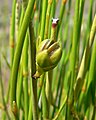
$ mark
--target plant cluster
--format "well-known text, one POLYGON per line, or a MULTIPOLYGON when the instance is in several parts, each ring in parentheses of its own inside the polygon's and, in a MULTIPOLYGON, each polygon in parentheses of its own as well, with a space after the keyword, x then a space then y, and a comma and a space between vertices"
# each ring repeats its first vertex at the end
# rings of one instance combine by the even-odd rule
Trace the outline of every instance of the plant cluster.
POLYGON ((74 15, 74 19, 71 19, 72 0, 23 0, 21 1, 17 0, 13 0, 12 9, 12 15, 10 19, 10 35, 9 39, 10 43, 10 65, 8 62, 6 56, 0 56, 0 84, 2 99, 2 103, 0 103, 0 108, 2 111, 2 120, 14 120, 12 119, 21 120, 55 120, 89 120, 96 120, 96 79, 95 75, 96 71, 96 39, 95 35, 96 31, 96 8, 94 11, 94 6, 95 0, 86 1, 84 0, 75 0, 74 15), (10 70, 10 77, 8 83, 8 92, 4 96, 4 87, 2 77, 2 69, 1 58, 4 58, 10 70), (84 24, 83 22, 84 14, 84 7, 88 1, 90 5, 88 11, 88 18, 84 24), (56 18, 57 14, 58 9, 58 18, 56 18), (70 25, 71 21, 74 24, 70 25), (87 27, 84 28, 83 24, 87 27), (60 5, 60 7, 57 6, 60 5))

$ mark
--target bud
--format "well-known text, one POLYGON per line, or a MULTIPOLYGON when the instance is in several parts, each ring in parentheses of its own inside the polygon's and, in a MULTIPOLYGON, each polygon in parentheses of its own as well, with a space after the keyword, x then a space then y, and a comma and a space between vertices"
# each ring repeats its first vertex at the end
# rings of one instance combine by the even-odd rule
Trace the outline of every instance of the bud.
POLYGON ((61 48, 58 42, 54 42, 49 40, 50 39, 45 39, 47 40, 42 41, 40 45, 39 46, 38 52, 36 56, 36 60, 39 67, 42 68, 43 71, 45 72, 51 70, 56 67, 61 58, 62 52, 61 48))

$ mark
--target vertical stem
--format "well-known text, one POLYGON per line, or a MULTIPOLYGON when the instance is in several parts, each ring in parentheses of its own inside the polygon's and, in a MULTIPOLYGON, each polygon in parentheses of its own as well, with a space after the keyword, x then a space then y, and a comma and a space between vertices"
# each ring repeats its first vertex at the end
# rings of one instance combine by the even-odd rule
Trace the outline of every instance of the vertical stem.
POLYGON ((73 103, 73 87, 75 80, 76 75, 75 77, 75 71, 76 57, 77 46, 78 40, 78 27, 79 13, 79 2, 81 1, 77 0, 76 0, 75 9, 74 24, 73 33, 72 46, 71 59, 70 64, 71 76, 70 85, 69 98, 70 102, 68 108, 68 119, 71 119, 69 118, 73 116, 69 116, 71 115, 71 106, 73 103))
POLYGON ((30 94, 29 107, 28 120, 32 120, 32 114, 33 116, 32 109, 32 79, 30 79, 30 94))
POLYGON ((17 41, 18 38, 18 32, 19 28, 18 30, 19 26, 19 4, 18 0, 17 0, 16 4, 15 17, 15 34, 16 32, 15 37, 17 41))
POLYGON ((26 35, 27 27, 28 27, 32 12, 34 4, 34 0, 29 0, 27 8, 25 14, 21 28, 18 38, 18 42, 16 47, 16 51, 15 52, 13 65, 12 69, 11 80, 11 92, 10 90, 11 94, 11 104, 12 106, 12 102, 15 101, 16 101, 16 93, 17 79, 19 65, 21 56, 22 50, 23 45, 25 36, 26 35))
POLYGON ((42 13, 41 24, 41 28, 40 32, 41 40, 42 41, 44 37, 45 25, 45 20, 46 16, 45 18, 46 14, 47 4, 47 0, 43 0, 43 4, 42 13))
POLYGON ((42 106, 43 114, 43 118, 45 119, 49 119, 49 109, 48 102, 46 97, 45 88, 45 84, 43 82, 42 91, 42 104, 43 108, 42 106))
MULTIPOLYGON (((50 18, 54 18, 55 14, 56 6, 56 0, 53 0, 51 8, 51 13, 50 18)), ((51 34, 52 21, 50 19, 49 25, 48 38, 50 38, 51 34)))
POLYGON ((74 25, 73 34, 72 47, 71 60, 72 58, 70 65, 71 65, 70 68, 72 72, 72 76, 71 85, 71 90, 72 92, 74 82, 75 74, 75 68, 76 58, 76 54, 78 39, 78 34, 76 34, 78 31, 78 26, 79 12, 79 0, 76 0, 75 11, 74 25))
POLYGON ((24 85, 23 83, 24 87, 24 106, 25 116, 25 120, 28 120, 28 109, 29 105, 28 102, 29 104, 28 95, 28 34, 26 34, 24 45, 24 49, 23 54, 24 59, 22 60, 24 60, 23 65, 23 79, 24 85))
POLYGON ((64 38, 64 43, 63 43, 65 47, 66 45, 66 43, 68 38, 69 26, 70 14, 71 10, 70 12, 71 8, 71 6, 72 0, 69 0, 68 3, 68 11, 67 16, 65 22, 65 26, 64 30, 65 28, 64 32, 64 36, 63 34, 64 38))
POLYGON ((3 103, 4 109, 7 115, 8 119, 9 120, 10 120, 10 117, 7 109, 6 102, 4 96, 4 91, 2 78, 1 67, 1 55, 0 57, 0 84, 1 88, 0 86, 1 90, 1 94, 3 103))
POLYGON ((47 72, 49 73, 47 74, 46 75, 46 96, 49 103, 50 104, 52 104, 52 100, 53 102, 52 97, 52 89, 51 91, 52 87, 52 78, 53 70, 51 70, 47 72))
POLYGON ((12 10, 12 16, 10 22, 10 45, 11 59, 11 67, 12 67, 14 55, 14 47, 15 33, 15 12, 16 4, 16 0, 13 1, 12 10))
POLYGON ((91 52, 92 45, 94 40, 96 29, 96 25, 95 27, 96 21, 96 14, 94 18, 94 19, 90 33, 90 35, 89 40, 85 49, 84 52, 81 63, 78 74, 76 80, 74 90, 74 95, 75 99, 77 99, 80 91, 84 82, 85 73, 86 73, 88 66, 89 57, 91 52))
POLYGON ((78 69, 79 57, 79 53, 80 43, 80 39, 81 27, 83 15, 84 7, 85 0, 80 0, 80 5, 79 16, 78 29, 78 36, 77 34, 78 38, 77 51, 77 62, 76 65, 77 63, 77 67, 78 69))
POLYGON ((51 7, 53 0, 48 0, 48 5, 46 15, 46 20, 45 27, 45 31, 44 38, 47 39, 48 37, 48 33, 49 23, 50 17, 51 7))
POLYGON ((90 0, 90 5, 89 10, 88 14, 89 12, 88 17, 87 25, 86 30, 86 31, 84 35, 84 41, 83 45, 84 45, 83 49, 85 49, 85 46, 88 41, 88 38, 89 36, 92 23, 92 17, 93 5, 94 0, 90 0))
POLYGON ((21 58, 20 72, 19 73, 20 75, 18 77, 17 88, 17 92, 16 90, 17 94, 17 106, 19 110, 21 106, 21 98, 23 87, 23 67, 22 63, 23 63, 21 58))
MULTIPOLYGON (((11 59, 11 63, 10 62, 11 70, 12 70, 12 66, 13 66, 13 59, 14 59, 14 46, 15 46, 15 8, 16 8, 16 0, 13 0, 13 4, 12 4, 12 17, 10 18, 10 38, 9 38, 10 40, 9 41, 10 41, 10 59, 11 59)), ((10 76, 9 85, 8 85, 8 88, 11 95, 11 90, 10 89, 11 89, 11 81, 12 81, 10 76)), ((8 99, 6 99, 6 102, 8 101, 8 99)), ((11 71, 12 72, 12 71, 11 71)), ((9 94, 9 93, 8 94, 9 94)), ((8 95, 9 96, 9 95, 8 95)))
POLYGON ((31 76, 32 80, 31 78, 32 82, 32 98, 33 102, 32 100, 33 114, 33 118, 34 120, 38 120, 38 110, 37 112, 38 108, 37 97, 37 80, 33 78, 34 73, 35 75, 36 69, 36 46, 34 34, 34 30, 32 24, 32 23, 31 21, 29 25, 30 39, 30 51, 31 65, 31 76))
POLYGON ((55 37, 58 37, 59 32, 61 24, 63 19, 65 8, 65 7, 67 0, 62 0, 61 6, 60 9, 60 14, 59 19, 60 19, 57 30, 57 36, 55 37))
MULTIPOLYGON (((94 43, 92 53, 90 64, 89 72, 89 76, 87 86, 87 91, 91 83, 94 78, 95 71, 96 57, 96 43, 94 39, 94 43)), ((96 33, 96 15, 95 15, 92 26, 90 34, 91 34, 90 37, 90 42, 89 40, 90 43, 88 44, 91 44, 91 42, 94 38, 96 33)))
POLYGON ((38 102, 41 94, 42 88, 44 82, 45 74, 42 74, 38 82, 39 82, 38 85, 38 94, 37 92, 38 102))
MULTIPOLYGON (((29 104, 28 97, 28 42, 29 44, 28 37, 28 33, 26 33, 25 42, 24 41, 23 55, 24 60, 23 61, 23 79, 24 83, 23 81, 24 96, 24 106, 25 104, 24 109, 25 113, 24 116, 25 120, 29 119, 28 118, 28 109, 29 105, 28 102, 29 104)), ((24 13, 26 11, 27 5, 28 4, 28 0, 23 0, 23 5, 24 13)), ((22 11, 23 13, 23 10, 22 11)))

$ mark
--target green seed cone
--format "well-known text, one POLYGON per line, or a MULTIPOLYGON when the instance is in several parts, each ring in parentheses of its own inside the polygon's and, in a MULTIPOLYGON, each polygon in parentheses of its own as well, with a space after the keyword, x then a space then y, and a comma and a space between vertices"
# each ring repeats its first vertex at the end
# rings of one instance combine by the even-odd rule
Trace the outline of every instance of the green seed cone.
POLYGON ((58 42, 54 42, 49 40, 50 39, 47 39, 42 42, 41 43, 39 47, 39 48, 36 58, 38 66, 45 72, 51 70, 56 67, 61 58, 62 54, 62 51, 60 46, 58 42))

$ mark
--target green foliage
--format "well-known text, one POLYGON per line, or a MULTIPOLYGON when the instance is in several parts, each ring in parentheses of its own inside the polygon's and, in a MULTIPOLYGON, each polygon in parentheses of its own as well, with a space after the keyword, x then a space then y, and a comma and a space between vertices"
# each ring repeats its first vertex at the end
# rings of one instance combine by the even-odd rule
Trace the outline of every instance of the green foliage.
POLYGON ((36 120, 40 119, 47 120, 75 120, 73 119, 80 120, 84 119, 95 120, 96 118, 96 79, 95 75, 96 71, 96 36, 95 38, 96 30, 96 10, 94 10, 94 6, 95 0, 90 0, 90 2, 83 0, 74 0, 76 1, 68 0, 23 0, 23 2, 13 0, 12 9, 12 13, 10 21, 10 31, 9 35, 10 47, 10 64, 5 53, 0 51, 0 88, 2 101, 0 101, 0 105, 2 120, 14 120, 12 119, 21 120, 36 120), (5 61, 10 71, 10 78, 8 81, 8 85, 7 92, 5 92, 5 82, 3 76, 3 65, 5 61), (88 17, 85 18, 85 13, 84 9, 88 4, 88 17), (55 16, 60 16, 56 19, 55 16), (11 108, 9 110, 8 104, 11 108))

